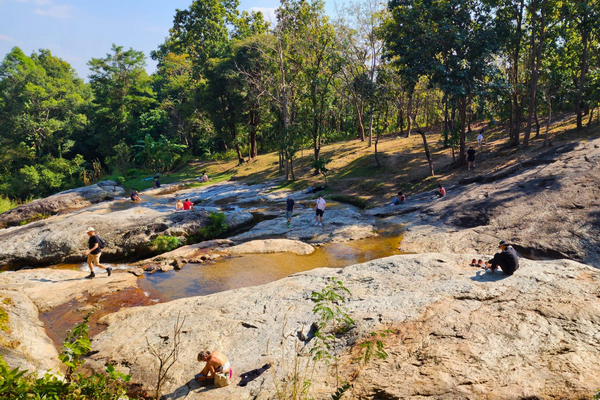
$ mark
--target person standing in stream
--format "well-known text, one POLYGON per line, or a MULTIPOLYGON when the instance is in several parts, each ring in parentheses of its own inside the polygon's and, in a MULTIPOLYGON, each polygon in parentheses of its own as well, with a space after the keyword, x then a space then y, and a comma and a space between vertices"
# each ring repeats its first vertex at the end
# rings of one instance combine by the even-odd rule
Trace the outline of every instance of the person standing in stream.
POLYGON ((322 222, 324 211, 326 207, 326 202, 322 197, 320 194, 317 199, 316 203, 315 212, 316 210, 315 221, 315 226, 323 226, 322 222))
POLYGON ((291 197, 291 195, 288 195, 286 202, 286 208, 285 217, 287 220, 287 227, 289 228, 291 225, 291 221, 293 214, 295 203, 295 202, 291 197))
POLYGON ((86 279, 91 279, 95 277, 94 269, 94 265, 107 271, 108 276, 111 276, 112 268, 110 267, 106 267, 99 263, 100 256, 102 247, 100 238, 96 235, 95 230, 92 226, 87 229, 87 235, 89 236, 88 243, 89 250, 84 253, 84 256, 87 256, 87 262, 90 269, 90 275, 86 276, 86 279))

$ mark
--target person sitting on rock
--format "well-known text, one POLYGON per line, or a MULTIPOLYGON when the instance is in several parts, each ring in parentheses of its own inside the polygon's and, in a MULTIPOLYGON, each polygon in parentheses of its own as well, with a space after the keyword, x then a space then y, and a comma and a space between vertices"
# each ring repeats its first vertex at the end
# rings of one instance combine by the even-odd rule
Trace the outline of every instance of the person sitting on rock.
POLYGON ((196 375, 195 378, 200 381, 210 380, 214 380, 216 372, 228 372, 231 379, 232 374, 232 370, 229 362, 224 354, 219 351, 201 351, 197 358, 199 362, 206 362, 205 366, 201 373, 196 375))
POLYGON ((176 211, 180 211, 184 209, 184 207, 183 203, 181 199, 179 199, 178 201, 177 199, 176 206, 176 211))
POLYGON ((154 179, 153 188, 160 188, 161 186, 160 181, 159 183, 158 177, 155 177, 154 179))
POLYGON ((434 193, 434 197, 438 197, 439 198, 444 197, 446 193, 446 189, 440 184, 438 184, 438 188, 434 193))
POLYGON ((489 261, 484 264, 488 267, 491 273, 495 272, 496 268, 500 267, 503 272, 508 275, 512 275, 519 268, 519 264, 518 255, 515 249, 506 242, 501 240, 499 247, 502 251, 500 253, 496 253, 493 258, 489 261))
POLYGON ((135 202, 140 201, 141 201, 141 199, 139 195, 138 191, 133 191, 130 196, 131 200, 135 202))
POLYGON ((396 205, 403 204, 405 200, 405 195, 404 197, 403 192, 400 191, 394 199, 391 205, 396 205))
POLYGON ((201 178, 201 181, 204 182, 208 182, 210 179, 208 177, 206 172, 205 171, 201 178))
POLYGON ((184 203, 183 201, 183 210, 189 210, 193 209, 193 203, 188 199, 186 199, 184 203))

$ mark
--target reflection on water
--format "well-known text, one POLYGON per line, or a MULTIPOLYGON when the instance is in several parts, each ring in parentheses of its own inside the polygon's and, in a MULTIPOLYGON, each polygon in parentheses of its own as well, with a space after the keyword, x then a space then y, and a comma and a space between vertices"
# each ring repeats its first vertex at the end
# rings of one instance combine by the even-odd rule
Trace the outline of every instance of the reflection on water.
POLYGON ((187 264, 181 271, 172 271, 143 276, 139 281, 140 288, 149 294, 149 297, 165 301, 194 296, 205 295, 237 288, 259 285, 277 280, 295 273, 323 267, 339 268, 399 253, 397 249, 400 240, 399 236, 372 238, 342 243, 330 244, 317 248, 313 254, 306 256, 301 256, 287 253, 265 254, 253 254, 237 256, 217 260, 214 264, 187 264))

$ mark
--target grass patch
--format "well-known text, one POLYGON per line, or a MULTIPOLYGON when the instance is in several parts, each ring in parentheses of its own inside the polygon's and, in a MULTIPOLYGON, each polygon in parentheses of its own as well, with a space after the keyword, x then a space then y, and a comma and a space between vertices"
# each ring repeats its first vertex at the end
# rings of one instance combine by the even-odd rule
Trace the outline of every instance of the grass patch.
POLYGON ((168 252, 175 249, 181 245, 181 242, 178 237, 166 235, 160 235, 150 241, 149 245, 151 249, 155 252, 160 254, 163 253, 168 252))
POLYGON ((7 211, 20 205, 21 204, 6 197, 0 196, 0 213, 3 213, 7 211))
POLYGON ((19 225, 25 225, 29 223, 45 219, 51 217, 51 214, 43 214, 39 213, 25 220, 19 222, 19 225))
POLYGON ((302 190, 308 187, 308 185, 306 181, 300 180, 296 180, 284 181, 275 187, 269 190, 269 192, 274 192, 278 190, 289 189, 287 190, 295 191, 302 190))
POLYGON ((330 195, 329 199, 336 201, 353 205, 361 209, 367 209, 370 205, 367 199, 359 196, 339 195, 330 195))

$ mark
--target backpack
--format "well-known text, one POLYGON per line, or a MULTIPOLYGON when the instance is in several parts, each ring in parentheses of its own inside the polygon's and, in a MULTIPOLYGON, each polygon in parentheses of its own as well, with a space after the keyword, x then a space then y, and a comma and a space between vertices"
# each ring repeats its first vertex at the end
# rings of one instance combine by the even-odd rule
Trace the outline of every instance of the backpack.
POLYGON ((98 236, 97 235, 98 241, 98 245, 100 249, 104 249, 106 247, 106 243, 103 239, 98 236))

